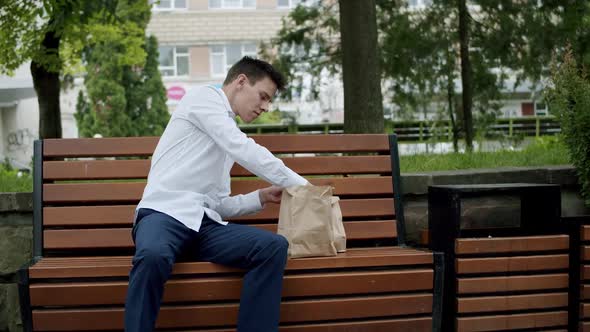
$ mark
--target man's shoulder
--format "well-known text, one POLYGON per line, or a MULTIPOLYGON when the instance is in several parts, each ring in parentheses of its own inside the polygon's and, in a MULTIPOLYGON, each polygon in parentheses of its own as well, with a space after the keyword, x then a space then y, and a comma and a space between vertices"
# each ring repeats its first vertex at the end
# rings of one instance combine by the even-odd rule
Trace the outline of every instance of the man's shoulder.
POLYGON ((189 89, 188 93, 186 94, 193 97, 206 98, 222 99, 222 97, 219 89, 211 85, 199 85, 189 89))
POLYGON ((207 116, 213 113, 218 114, 226 114, 230 117, 232 117, 231 110, 229 107, 223 91, 215 86, 207 85, 203 85, 199 86, 196 86, 190 89, 182 100, 181 100, 173 114, 174 117, 186 118, 190 113, 194 115, 203 115, 207 116))

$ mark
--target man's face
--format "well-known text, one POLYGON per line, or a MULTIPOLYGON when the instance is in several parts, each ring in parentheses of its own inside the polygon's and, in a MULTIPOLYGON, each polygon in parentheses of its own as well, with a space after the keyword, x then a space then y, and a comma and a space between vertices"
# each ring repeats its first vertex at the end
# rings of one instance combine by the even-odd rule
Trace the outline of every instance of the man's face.
POLYGON ((276 85, 270 78, 266 77, 257 81, 254 85, 251 85, 251 81, 245 76, 242 82, 238 77, 239 82, 238 91, 236 95, 235 105, 233 105, 236 109, 237 113, 244 122, 249 123, 254 120, 264 112, 268 112, 272 98, 275 94, 277 89, 276 85))

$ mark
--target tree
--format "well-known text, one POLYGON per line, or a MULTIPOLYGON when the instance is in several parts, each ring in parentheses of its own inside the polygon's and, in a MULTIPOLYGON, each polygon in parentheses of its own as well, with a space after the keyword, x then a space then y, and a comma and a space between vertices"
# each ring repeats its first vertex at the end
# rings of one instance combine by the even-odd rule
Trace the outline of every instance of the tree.
POLYGON ((85 82, 88 98, 81 91, 77 107, 76 119, 81 136, 91 137, 98 134, 104 137, 149 136, 157 136, 161 135, 169 119, 168 109, 166 103, 166 94, 158 67, 158 49, 156 37, 151 36, 146 39, 144 47, 147 54, 145 66, 134 66, 115 60, 121 55, 116 52, 124 42, 115 34, 102 42, 90 45, 84 52, 88 61, 85 82))
POLYGON ((146 39, 146 53, 147 51, 146 65, 140 70, 136 70, 132 67, 125 67, 124 84, 126 88, 126 93, 127 105, 126 110, 131 121, 131 127, 135 130, 130 132, 130 136, 160 136, 163 132, 168 122, 170 115, 168 110, 166 92, 158 66, 159 64, 158 43, 156 37, 151 36, 146 39))
POLYGON ((428 106, 434 103, 440 106, 449 117, 452 129, 452 137, 454 150, 459 151, 458 143, 460 128, 456 120, 457 103, 455 89, 455 81, 458 76, 457 69, 458 65, 457 52, 455 47, 456 15, 453 9, 443 3, 435 2, 431 6, 421 10, 409 11, 406 4, 401 1, 379 1, 378 6, 378 19, 381 36, 381 51, 383 75, 387 82, 391 100, 398 107, 398 116, 411 117, 414 113, 427 111, 428 106))
POLYGON ((341 0, 338 5, 335 1, 317 2, 299 6, 292 11, 272 44, 279 51, 273 61, 274 65, 287 74, 294 90, 299 91, 309 88, 313 97, 317 98, 321 84, 334 75, 342 75, 344 84, 345 106, 345 133, 382 133, 384 129, 383 109, 381 91, 381 76, 379 68, 379 54, 377 50, 377 26, 374 0, 368 3, 348 0, 341 0))
MULTIPOLYGON (((103 23, 118 24, 118 19, 115 14, 118 7, 127 7, 134 10, 126 1, 108 0, 85 1, 81 0, 20 0, 18 1, 3 1, 0 7, 0 73, 10 74, 21 65, 30 60, 34 87, 37 93, 39 108, 39 138, 61 138, 61 113, 59 104, 60 76, 64 73, 64 69, 80 58, 80 51, 89 38, 89 24, 103 23)), ((143 63, 146 54, 140 47, 142 43, 131 43, 125 50, 134 63, 143 63)), ((138 38, 142 41, 145 37, 131 34, 129 39, 138 38)))
POLYGON ((466 148, 470 153, 473 149, 473 132, 472 109, 473 100, 472 89, 472 72, 469 46, 470 48, 469 33, 469 15, 467 7, 466 0, 457 0, 457 3, 459 15, 459 40, 460 48, 461 70, 462 94, 462 111, 465 134, 466 148))
POLYGON ((377 50, 377 29, 375 0, 358 1, 354 0, 339 0, 340 26, 342 45, 342 68, 344 91, 344 132, 349 133, 384 133, 383 101, 381 90, 381 82, 380 59, 377 50))
MULTIPOLYGON (((502 1, 433 0, 432 5, 420 10, 409 9, 406 0, 376 0, 382 74, 387 98, 402 111, 421 112, 431 105, 444 105, 452 125, 454 146, 458 149, 459 131, 464 132, 469 151, 476 133, 485 134, 486 124, 495 119, 504 92, 523 83, 526 78, 535 86, 540 85, 541 79, 548 76, 548 65, 552 50, 563 48, 567 40, 575 41, 574 54, 590 64, 590 32, 590 3, 579 1, 502 1), (456 83, 460 79, 463 87, 461 95, 456 93, 456 83), (514 86, 507 85, 508 78, 517 77, 514 86)), ((317 97, 318 82, 342 71, 342 64, 337 56, 343 48, 339 36, 338 6, 332 1, 323 1, 311 6, 298 8, 289 15, 273 44, 282 51, 294 49, 298 51, 279 55, 279 63, 296 78, 307 75, 313 76, 309 86, 317 97)))
POLYGON ((489 42, 484 50, 488 56, 496 58, 503 66, 513 69, 518 76, 518 82, 528 79, 534 83, 551 76, 549 64, 551 62, 554 51, 559 50, 563 51, 567 44, 571 45, 573 55, 579 66, 590 66, 590 3, 586 1, 567 0, 563 1, 516 1, 510 2, 495 0, 497 1, 478 1, 482 15, 478 18, 472 18, 473 22, 483 34, 488 35, 489 42))
POLYGON ((580 56, 574 56, 571 49, 567 49, 560 59, 553 62, 550 84, 547 95, 551 110, 557 117, 560 123, 564 140, 569 151, 570 158, 576 169, 581 187, 581 193, 584 198, 586 205, 590 207, 590 90, 590 80, 585 71, 581 69, 575 58, 584 59, 580 56))

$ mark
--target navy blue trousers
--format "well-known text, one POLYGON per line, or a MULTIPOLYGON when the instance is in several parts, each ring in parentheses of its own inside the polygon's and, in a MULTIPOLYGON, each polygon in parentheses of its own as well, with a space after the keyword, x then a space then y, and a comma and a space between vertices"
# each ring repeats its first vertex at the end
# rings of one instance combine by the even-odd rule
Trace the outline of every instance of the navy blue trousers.
POLYGON ((134 230, 135 253, 129 279, 129 285, 125 307, 125 332, 146 332, 153 331, 162 300, 164 285, 171 273, 173 265, 180 255, 187 256, 195 260, 212 262, 247 270, 243 280, 238 318, 238 332, 274 332, 278 330, 283 273, 287 259, 288 242, 282 236, 249 226, 235 224, 221 225, 205 216, 199 232, 190 229, 175 219, 165 214, 147 209, 141 209, 134 230))

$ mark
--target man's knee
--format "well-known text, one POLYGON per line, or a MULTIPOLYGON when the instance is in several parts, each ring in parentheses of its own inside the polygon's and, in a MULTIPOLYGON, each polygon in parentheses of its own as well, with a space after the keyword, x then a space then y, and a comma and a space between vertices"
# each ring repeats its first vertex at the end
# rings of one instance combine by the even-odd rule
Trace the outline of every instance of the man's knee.
POLYGON ((287 255, 289 244, 287 240, 284 236, 278 234, 274 234, 270 240, 269 238, 268 250, 269 254, 278 259, 285 259, 287 255))
POLYGON ((286 253, 287 251, 289 246, 289 242, 288 241, 284 236, 277 234, 276 233, 275 240, 276 246, 279 251, 286 253))

